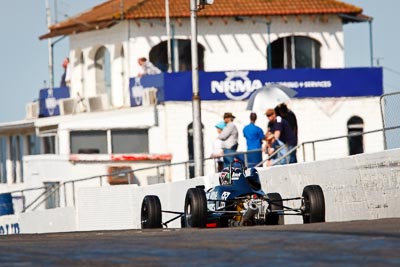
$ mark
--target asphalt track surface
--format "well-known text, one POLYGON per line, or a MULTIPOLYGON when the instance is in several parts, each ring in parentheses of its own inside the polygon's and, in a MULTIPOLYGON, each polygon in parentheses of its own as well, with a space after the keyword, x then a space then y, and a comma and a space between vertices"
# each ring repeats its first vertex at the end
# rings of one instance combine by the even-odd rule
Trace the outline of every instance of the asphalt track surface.
POLYGON ((375 220, 301 225, 267 226, 215 229, 171 229, 107 231, 0 236, 0 266, 400 266, 400 218, 375 220))

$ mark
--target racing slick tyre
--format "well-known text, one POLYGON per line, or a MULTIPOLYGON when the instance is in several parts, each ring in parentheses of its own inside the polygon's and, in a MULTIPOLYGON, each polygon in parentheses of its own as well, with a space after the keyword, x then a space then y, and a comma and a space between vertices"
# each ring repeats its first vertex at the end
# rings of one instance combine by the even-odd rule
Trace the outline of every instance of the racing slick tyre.
POLYGON ((205 228, 207 220, 207 202, 204 190, 199 188, 190 188, 187 192, 185 200, 184 213, 184 227, 193 228, 191 227, 205 228))
POLYGON ((158 228, 162 228, 162 217, 161 204, 159 199, 158 196, 152 195, 148 195, 146 196, 145 196, 142 203, 141 212, 141 228, 144 229, 158 228))
POLYGON ((319 185, 307 185, 303 190, 302 196, 303 198, 303 221, 305 224, 310 223, 325 222, 325 204, 324 195, 322 189, 319 185))
POLYGON ((284 219, 283 215, 280 215, 276 213, 273 213, 274 211, 283 210, 283 203, 281 195, 278 193, 268 193, 267 196, 269 200, 268 210, 272 211, 272 213, 267 213, 265 219, 265 224, 268 225, 283 225, 284 223, 284 219))

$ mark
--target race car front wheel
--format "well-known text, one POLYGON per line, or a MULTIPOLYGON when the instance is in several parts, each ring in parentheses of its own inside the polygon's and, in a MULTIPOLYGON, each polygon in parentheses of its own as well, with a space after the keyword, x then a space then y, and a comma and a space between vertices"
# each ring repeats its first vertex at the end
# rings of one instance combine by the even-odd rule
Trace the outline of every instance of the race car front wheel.
POLYGON ((319 185, 309 185, 304 188, 302 196, 303 196, 303 203, 302 207, 303 211, 303 221, 306 225, 306 223, 310 223, 325 222, 325 204, 324 195, 322 189, 319 185))
POLYGON ((184 215, 184 226, 189 228, 194 227, 204 228, 206 226, 207 216, 207 202, 204 190, 199 188, 190 188, 187 192, 185 200, 184 215))
POLYGON ((142 202, 141 213, 141 229, 158 228, 162 228, 162 217, 161 204, 159 199, 158 196, 152 195, 149 195, 145 196, 142 202))

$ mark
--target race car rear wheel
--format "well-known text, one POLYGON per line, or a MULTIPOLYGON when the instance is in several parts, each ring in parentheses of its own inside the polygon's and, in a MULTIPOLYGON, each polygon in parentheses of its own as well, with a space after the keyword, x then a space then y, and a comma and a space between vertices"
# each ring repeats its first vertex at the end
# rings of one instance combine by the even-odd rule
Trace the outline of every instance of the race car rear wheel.
POLYGON ((194 227, 204 228, 206 226, 207 216, 207 202, 204 190, 199 188, 190 188, 187 192, 185 200, 184 215, 184 221, 185 227, 189 228, 194 227))
POLYGON ((325 222, 325 204, 324 195, 322 189, 319 185, 309 185, 304 188, 302 196, 303 196, 303 223, 310 223, 325 222))
POLYGON ((141 229, 158 228, 162 228, 162 217, 161 204, 159 199, 158 196, 152 195, 149 195, 145 196, 142 202, 141 213, 141 229))
POLYGON ((281 195, 278 193, 268 193, 267 196, 269 200, 268 201, 269 205, 268 206, 268 210, 272 211, 271 212, 266 214, 265 223, 267 225, 283 225, 284 223, 284 219, 283 215, 280 215, 276 213, 274 213, 274 211, 283 210, 283 204, 281 195))

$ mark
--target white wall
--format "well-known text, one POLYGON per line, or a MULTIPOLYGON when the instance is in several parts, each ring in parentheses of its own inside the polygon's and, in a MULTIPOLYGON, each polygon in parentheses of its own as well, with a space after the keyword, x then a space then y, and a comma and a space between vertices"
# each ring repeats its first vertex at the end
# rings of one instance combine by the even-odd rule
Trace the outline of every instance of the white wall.
MULTIPOLYGON (((316 40, 321 44, 321 68, 344 68, 344 42, 342 22, 336 15, 325 16, 326 20, 321 20, 319 16, 287 16, 285 21, 282 17, 271 17, 270 32, 268 37, 266 18, 246 18, 242 21, 237 21, 232 18, 198 18, 198 41, 205 49, 204 67, 206 71, 249 70, 267 70, 267 44, 279 38, 292 35, 307 36, 316 40)), ((88 97, 97 95, 94 61, 95 52, 101 46, 105 46, 110 53, 112 66, 112 95, 111 104, 115 107, 129 106, 129 78, 137 75, 139 68, 136 60, 140 57, 148 57, 151 48, 163 41, 167 40, 166 32, 164 24, 157 20, 123 21, 112 27, 107 29, 76 34, 70 36, 71 84, 71 97, 76 97, 78 92, 84 97, 88 97), (81 52, 83 53, 85 62, 83 68, 78 63, 81 52), (124 48, 124 59, 120 57, 121 46, 124 48)), ((173 18, 170 23, 175 26, 175 38, 189 40, 191 35, 190 20, 184 18, 178 22, 173 18)))

